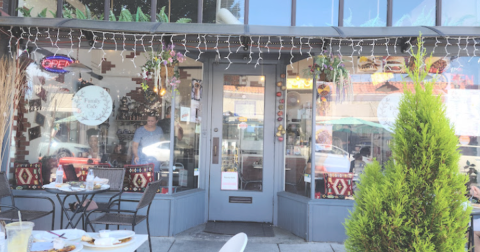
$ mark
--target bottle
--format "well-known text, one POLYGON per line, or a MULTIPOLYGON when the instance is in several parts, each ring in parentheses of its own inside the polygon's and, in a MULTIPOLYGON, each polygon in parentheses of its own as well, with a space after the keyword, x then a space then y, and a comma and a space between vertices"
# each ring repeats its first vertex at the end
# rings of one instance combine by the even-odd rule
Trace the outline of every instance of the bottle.
POLYGON ((89 171, 86 178, 86 190, 89 191, 94 189, 94 174, 92 169, 89 169, 89 171))
POLYGON ((63 182, 63 177, 64 173, 62 165, 59 165, 56 172, 56 178, 55 183, 58 184, 62 184, 63 182))

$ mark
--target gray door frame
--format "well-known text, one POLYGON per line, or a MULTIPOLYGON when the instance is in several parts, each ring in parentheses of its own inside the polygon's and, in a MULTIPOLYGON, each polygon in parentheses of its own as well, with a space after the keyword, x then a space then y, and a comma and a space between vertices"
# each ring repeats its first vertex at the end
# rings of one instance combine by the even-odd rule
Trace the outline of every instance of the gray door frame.
POLYGON ((273 223, 276 216, 274 204, 276 200, 277 185, 276 178, 275 141, 273 128, 275 127, 275 87, 277 67, 274 65, 261 65, 254 69, 251 65, 236 64, 232 64, 228 70, 224 69, 228 66, 224 64, 213 64, 212 67, 210 87, 209 109, 210 113, 208 120, 210 125, 209 130, 210 140, 210 148, 204 151, 210 161, 207 165, 209 172, 206 176, 209 176, 208 182, 205 186, 208 191, 208 220, 252 221, 273 223), (221 162, 218 164, 212 164, 213 147, 212 142, 213 137, 219 137, 221 143, 222 138, 223 100, 223 78, 224 74, 259 75, 264 75, 266 83, 264 106, 264 151, 263 188, 262 192, 254 191, 220 191, 221 162), (252 197, 253 204, 237 203, 228 203, 229 196, 237 196, 252 197), (214 128, 219 128, 218 132, 214 132, 214 128))

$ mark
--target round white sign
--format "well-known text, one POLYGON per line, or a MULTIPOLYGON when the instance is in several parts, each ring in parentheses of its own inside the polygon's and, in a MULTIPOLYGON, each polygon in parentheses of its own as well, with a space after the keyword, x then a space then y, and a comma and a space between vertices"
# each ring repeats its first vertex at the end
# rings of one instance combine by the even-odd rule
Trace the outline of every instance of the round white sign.
POLYGON ((393 127, 399 111, 398 106, 402 97, 403 93, 394 93, 386 96, 381 100, 378 106, 377 111, 377 117, 381 125, 387 130, 391 132, 393 132, 393 127))
POLYGON ((79 90, 74 96, 72 102, 73 113, 77 120, 86 125, 93 126, 99 125, 107 120, 112 112, 112 99, 108 92, 104 88, 97 86, 88 86, 79 90))

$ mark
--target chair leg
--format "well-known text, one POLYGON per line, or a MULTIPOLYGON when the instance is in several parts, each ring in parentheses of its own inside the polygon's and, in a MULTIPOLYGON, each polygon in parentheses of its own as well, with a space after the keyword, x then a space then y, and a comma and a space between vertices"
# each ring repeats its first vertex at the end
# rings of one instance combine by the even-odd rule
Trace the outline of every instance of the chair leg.
POLYGON ((150 234, 149 223, 149 217, 147 213, 147 220, 146 218, 147 224, 147 229, 148 239, 150 252, 152 252, 152 247, 150 234))

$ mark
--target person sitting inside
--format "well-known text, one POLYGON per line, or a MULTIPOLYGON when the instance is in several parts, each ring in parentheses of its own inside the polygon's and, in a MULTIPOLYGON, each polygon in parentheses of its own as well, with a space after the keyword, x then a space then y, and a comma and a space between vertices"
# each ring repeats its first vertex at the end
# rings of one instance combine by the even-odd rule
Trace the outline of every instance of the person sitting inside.
POLYGON ((96 129, 92 128, 87 130, 87 135, 88 143, 90 147, 88 154, 87 152, 87 157, 89 158, 93 158, 97 159, 100 158, 99 141, 99 131, 96 129))
MULTIPOLYGON (((48 184, 55 181, 56 172, 58 168, 58 164, 57 159, 55 155, 51 155, 53 156, 45 156, 41 159, 42 167, 42 174, 43 182, 44 184, 48 184)), ((78 178, 76 174, 75 169, 72 165, 67 165, 63 166, 63 168, 64 172, 63 179, 64 182, 74 181, 78 181, 78 178)))
POLYGON ((351 161, 350 168, 349 172, 355 174, 355 176, 359 176, 359 174, 363 172, 364 169, 366 164, 363 160, 363 158, 362 154, 358 153, 354 155, 354 160, 351 161))

